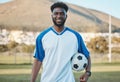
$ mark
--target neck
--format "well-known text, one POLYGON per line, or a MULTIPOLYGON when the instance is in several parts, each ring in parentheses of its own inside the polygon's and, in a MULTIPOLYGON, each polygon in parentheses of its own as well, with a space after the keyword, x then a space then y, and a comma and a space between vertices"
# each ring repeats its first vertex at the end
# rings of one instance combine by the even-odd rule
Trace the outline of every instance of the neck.
POLYGON ((55 25, 53 26, 54 28, 57 32, 61 32, 64 28, 64 26, 61 26, 59 27, 55 25))

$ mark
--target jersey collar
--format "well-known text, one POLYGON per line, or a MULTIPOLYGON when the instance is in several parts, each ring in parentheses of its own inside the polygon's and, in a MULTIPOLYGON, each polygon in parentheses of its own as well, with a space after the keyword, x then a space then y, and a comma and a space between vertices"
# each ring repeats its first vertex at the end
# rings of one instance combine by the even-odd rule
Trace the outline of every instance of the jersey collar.
POLYGON ((61 32, 57 32, 54 28, 53 25, 51 28, 54 33, 58 35, 62 35, 66 30, 68 28, 65 27, 61 32))

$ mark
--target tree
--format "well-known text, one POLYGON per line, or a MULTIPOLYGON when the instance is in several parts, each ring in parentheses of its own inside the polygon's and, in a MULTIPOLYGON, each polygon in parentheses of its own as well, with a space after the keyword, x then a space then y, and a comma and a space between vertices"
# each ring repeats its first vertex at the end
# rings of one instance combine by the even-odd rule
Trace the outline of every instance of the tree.
POLYGON ((87 42, 87 45, 91 50, 95 52, 104 53, 108 51, 108 43, 106 39, 104 38, 106 37, 103 37, 99 36, 99 37, 92 38, 88 44, 87 42))

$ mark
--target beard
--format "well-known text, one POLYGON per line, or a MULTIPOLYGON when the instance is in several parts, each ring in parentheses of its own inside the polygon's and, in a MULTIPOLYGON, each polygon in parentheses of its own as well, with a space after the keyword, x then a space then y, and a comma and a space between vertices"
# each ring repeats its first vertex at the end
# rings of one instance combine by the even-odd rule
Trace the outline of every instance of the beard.
POLYGON ((60 23, 59 24, 54 20, 56 19, 52 18, 54 25, 58 26, 59 27, 64 26, 64 24, 66 20, 66 19, 60 23))

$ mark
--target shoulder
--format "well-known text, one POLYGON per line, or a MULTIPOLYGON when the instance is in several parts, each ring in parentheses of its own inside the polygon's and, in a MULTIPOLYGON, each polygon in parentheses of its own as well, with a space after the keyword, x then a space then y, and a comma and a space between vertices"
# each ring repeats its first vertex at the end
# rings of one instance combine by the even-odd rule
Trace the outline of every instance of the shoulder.
POLYGON ((39 40, 43 38, 45 34, 46 35, 51 29, 51 27, 48 28, 44 30, 37 36, 37 40, 39 40))
POLYGON ((81 37, 80 33, 68 27, 67 26, 67 30, 74 34, 77 38, 79 37, 80 39, 81 37))

